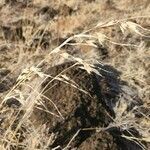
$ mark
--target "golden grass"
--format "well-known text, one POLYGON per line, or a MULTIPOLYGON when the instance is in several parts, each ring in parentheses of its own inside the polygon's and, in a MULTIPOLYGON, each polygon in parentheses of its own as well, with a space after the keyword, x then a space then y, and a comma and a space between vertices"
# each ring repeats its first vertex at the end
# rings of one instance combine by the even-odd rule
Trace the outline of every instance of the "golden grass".
MULTIPOLYGON (((98 74, 97 70, 93 66, 92 61, 96 62, 95 58, 97 50, 97 41, 101 44, 108 47, 110 54, 110 58, 102 63, 106 64, 110 64, 121 72, 121 79, 128 82, 127 83, 132 87, 136 88, 140 97, 144 104, 142 106, 149 109, 150 89, 150 69, 149 71, 150 65, 149 59, 150 55, 149 46, 150 30, 146 28, 149 24, 150 19, 148 15, 149 12, 148 1, 142 2, 137 0, 131 3, 131 0, 123 1, 118 1, 114 0, 115 5, 112 7, 104 2, 97 2, 90 4, 86 2, 76 2, 72 0, 64 1, 67 5, 74 7, 77 13, 70 16, 59 16, 53 21, 49 21, 34 27, 32 24, 27 25, 23 25, 24 35, 26 38, 26 43, 18 42, 14 44, 4 39, 3 34, 0 38, 0 45, 4 44, 11 48, 11 52, 7 52, 7 56, 1 55, 2 66, 9 68, 14 76, 18 77, 17 82, 8 92, 1 94, 0 114, 6 118, 2 124, 0 130, 2 130, 0 144, 0 149, 8 150, 12 147, 19 147, 32 150, 38 149, 45 150, 54 140, 56 135, 52 134, 49 136, 46 126, 36 127, 32 121, 31 123, 30 117, 37 103, 43 105, 41 99, 42 93, 40 90, 41 83, 49 76, 44 73, 43 67, 45 70, 47 66, 53 66, 59 63, 72 60, 83 65, 83 68, 89 73, 94 72, 98 74), (54 37, 66 37, 69 33, 70 35, 68 39, 55 48, 42 51, 39 43, 36 49, 29 50, 29 46, 33 39, 35 34, 42 29, 45 31, 52 31, 54 37), (82 56, 78 55, 76 56, 67 53, 63 47, 73 40, 77 41, 71 45, 74 47, 79 47, 82 56), (4 107, 4 103, 10 98, 14 97, 23 105, 19 108, 14 108, 4 107), (82 32, 75 34, 75 30, 81 26, 82 32), (25 137, 22 143, 20 140, 20 135, 25 137), (132 39, 128 40, 128 35, 132 35, 132 39), (146 6, 142 6, 144 2, 146 6), (5 57, 9 57, 6 61, 5 57), (14 123, 15 125, 15 129, 13 129, 14 123), (16 63, 13 62, 16 58, 16 63)), ((141 138, 131 137, 121 135, 129 140, 133 140, 139 144, 142 149, 146 149, 146 148, 141 141, 150 142, 149 135, 150 119, 148 114, 142 114, 142 119, 137 119, 134 114, 133 110, 126 113, 127 103, 122 96, 115 109, 116 117, 113 123, 106 128, 119 127, 123 130, 133 127, 140 133, 141 138)), ((0 15, 0 23, 7 25, 13 20, 17 19, 17 13, 13 13, 14 10, 10 10, 10 7, 4 7, 0 10, 4 12, 0 15)), ((28 18, 29 15, 31 20, 38 23, 40 22, 33 14, 35 13, 36 7, 34 8, 28 8, 28 13, 26 9, 23 10, 17 9, 22 13, 18 16, 21 18, 28 18)), ((39 9, 39 5, 43 6, 47 5, 50 1, 34 0, 33 4, 39 9)), ((56 8, 60 5, 60 1, 57 2, 51 1, 56 8)), ((44 107, 48 113, 55 115, 44 107)), ((75 138, 73 136, 70 142, 75 138)))

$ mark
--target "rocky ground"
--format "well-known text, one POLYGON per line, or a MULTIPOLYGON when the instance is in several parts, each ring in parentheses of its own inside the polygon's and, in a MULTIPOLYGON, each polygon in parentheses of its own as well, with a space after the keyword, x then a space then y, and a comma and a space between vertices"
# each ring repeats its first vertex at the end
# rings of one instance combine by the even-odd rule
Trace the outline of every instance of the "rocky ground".
POLYGON ((149 116, 150 112, 150 41, 150 4, 149 0, 105 0, 101 1, 95 0, 12 0, 1 0, 0 5, 0 111, 0 149, 27 149, 31 150, 40 149, 72 149, 91 150, 104 149, 134 150, 150 149, 149 141, 150 128, 150 120, 149 116))

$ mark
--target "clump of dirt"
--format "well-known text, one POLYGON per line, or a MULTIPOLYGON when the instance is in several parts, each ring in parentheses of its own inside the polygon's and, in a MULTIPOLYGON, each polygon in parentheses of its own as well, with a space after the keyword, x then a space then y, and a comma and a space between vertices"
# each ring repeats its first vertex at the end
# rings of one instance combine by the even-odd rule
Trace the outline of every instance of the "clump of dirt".
POLYGON ((110 149, 115 150, 117 149, 117 146, 115 142, 114 141, 113 137, 107 132, 101 131, 103 132, 98 133, 100 132, 94 134, 82 143, 79 147, 80 150, 95 150, 99 149, 104 150, 110 149))
POLYGON ((58 11, 51 7, 47 6, 46 6, 42 8, 35 13, 35 15, 42 16, 43 18, 43 20, 49 20, 54 18, 58 13, 58 11))
MULTIPOLYGON (((113 138, 112 136, 117 131, 111 132, 111 136, 108 131, 96 133, 96 128, 107 128, 112 121, 113 123, 113 118, 115 118, 115 114, 113 110, 113 106, 115 105, 118 100, 119 94, 121 91, 120 84, 119 86, 118 72, 114 70, 113 74, 110 74, 104 71, 102 73, 103 77, 98 76, 94 73, 88 75, 87 70, 81 69, 81 65, 75 65, 75 62, 69 62, 53 67, 49 68, 45 73, 50 76, 46 80, 42 85, 42 101, 36 107, 31 118, 32 122, 37 126, 44 124, 49 128, 49 134, 53 133, 57 135, 53 143, 49 145, 52 149, 59 146, 60 149, 67 147, 68 148, 75 148, 84 149, 91 148, 95 149, 99 147, 106 149, 110 148, 115 149, 118 147, 122 148, 123 143, 118 146, 118 144, 115 140, 119 139, 122 133, 117 129, 118 135, 113 138), (90 140, 92 143, 90 146, 87 144, 90 140)), ((109 70, 113 70, 112 68, 107 66, 109 70)))
POLYGON ((8 75, 10 72, 11 71, 5 68, 1 68, 3 69, 0 69, 0 93, 2 93, 9 90, 13 85, 14 85, 15 81, 14 77, 12 75, 8 75))

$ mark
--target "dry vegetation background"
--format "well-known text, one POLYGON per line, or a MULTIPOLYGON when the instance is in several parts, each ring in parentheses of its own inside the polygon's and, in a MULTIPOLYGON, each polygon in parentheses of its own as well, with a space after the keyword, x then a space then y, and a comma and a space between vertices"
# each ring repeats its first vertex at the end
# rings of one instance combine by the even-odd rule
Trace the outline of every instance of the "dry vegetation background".
MULTIPOLYGON (((41 86, 43 81, 50 77, 46 70, 51 67, 55 66, 64 62, 72 61, 81 65, 88 73, 95 72, 95 74, 105 76, 104 72, 113 73, 108 69, 111 67, 117 70, 118 78, 122 93, 117 98, 118 101, 112 109, 115 113, 115 117, 111 123, 107 127, 97 126, 90 130, 96 130, 97 135, 93 134, 79 145, 75 148, 82 150, 87 149, 139 149, 150 149, 150 101, 150 9, 150 0, 55 0, 1 0, 0 3, 0 104, 0 149, 24 149, 33 150, 38 149, 42 150, 53 149, 49 146, 54 144, 58 134, 48 132, 49 128, 46 124, 39 121, 33 122, 33 112, 35 107, 55 116, 58 113, 61 117, 61 107, 56 114, 47 109, 41 99, 42 95, 41 86), (118 128, 120 131, 119 136, 127 140, 122 147, 115 143, 115 136, 111 133, 113 128, 118 128), (101 144, 96 147, 96 141, 98 135, 104 145, 100 148, 101 144), (93 67, 95 63, 100 64, 102 72, 97 70, 93 67), (105 145, 111 142, 116 144, 111 147, 105 145), (134 135, 130 129, 137 130, 134 135), (108 68, 103 66, 109 66, 108 68)), ((84 128, 77 130, 67 143, 55 145, 55 149, 75 149, 71 144, 78 136, 79 132, 84 128)), ((57 76, 56 80, 65 80, 73 82, 72 80, 63 75, 61 79, 57 76)), ((105 87, 101 81, 104 92, 107 91, 107 83, 105 87)), ((57 108, 57 102, 53 104, 57 108)), ((111 102, 114 99, 110 97, 111 102)), ((52 104, 54 100, 50 100, 52 104)))

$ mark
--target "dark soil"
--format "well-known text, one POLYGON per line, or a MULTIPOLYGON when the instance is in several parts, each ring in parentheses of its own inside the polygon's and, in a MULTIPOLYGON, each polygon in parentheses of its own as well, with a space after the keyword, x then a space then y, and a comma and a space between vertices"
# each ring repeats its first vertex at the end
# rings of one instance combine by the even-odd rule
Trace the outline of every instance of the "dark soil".
POLYGON ((43 98, 44 107, 39 106, 44 110, 35 109, 34 114, 32 117, 36 125, 46 124, 49 129, 49 133, 53 133, 58 134, 54 142, 50 147, 53 148, 60 146, 59 148, 61 149, 67 146, 67 145, 73 137, 72 141, 69 145, 70 148, 89 149, 95 150, 98 149, 105 149, 103 150, 112 149, 124 149, 123 147, 129 143, 123 141, 122 144, 118 144, 117 140, 121 137, 121 131, 117 130, 110 131, 111 135, 106 131, 102 131, 96 134, 96 128, 100 128, 107 127, 113 120, 111 119, 115 117, 112 107, 116 102, 120 91, 118 75, 115 71, 111 74, 104 72, 101 73, 106 76, 100 77, 93 73, 89 74, 84 70, 79 68, 80 65, 73 66, 74 62, 70 62, 50 68, 45 72, 51 76, 42 84, 42 89, 44 89, 43 94, 47 98, 43 98), (61 77, 60 75, 65 75, 72 81, 69 81, 65 78, 64 80, 58 79, 53 79, 54 76, 61 77), (50 113, 43 111, 45 110, 44 106, 50 113), (118 133, 116 137, 114 133, 118 133), (74 135, 76 135, 74 139, 74 135), (55 108, 54 103, 56 106, 55 108))
POLYGON ((10 70, 3 68, 1 69, 0 70, 0 93, 2 93, 9 90, 14 84, 15 83, 15 79, 10 72, 10 70))
POLYGON ((105 150, 116 150, 117 148, 116 142, 115 144, 113 137, 107 132, 103 132, 103 131, 99 133, 94 133, 91 137, 87 138, 79 147, 80 150, 100 150, 98 149, 105 150))

